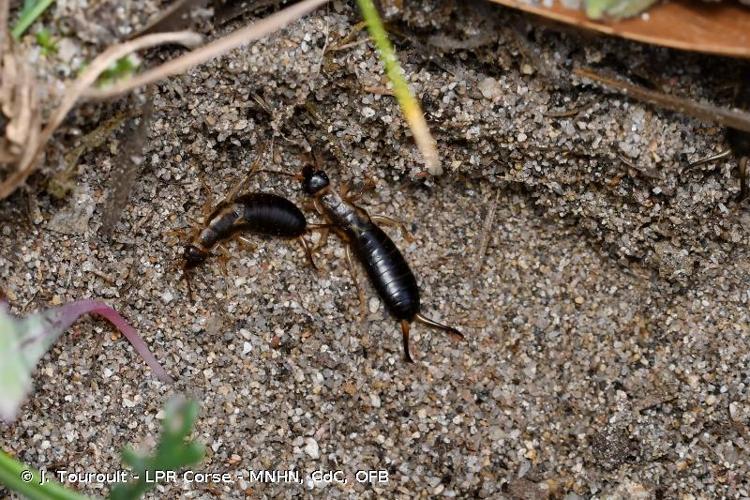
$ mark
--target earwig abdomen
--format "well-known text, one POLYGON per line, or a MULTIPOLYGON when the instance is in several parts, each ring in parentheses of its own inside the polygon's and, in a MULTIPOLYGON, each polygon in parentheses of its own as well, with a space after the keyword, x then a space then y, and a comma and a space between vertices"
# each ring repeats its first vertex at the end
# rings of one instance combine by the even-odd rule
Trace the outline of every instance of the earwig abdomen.
POLYGON ((241 207, 242 218, 235 223, 235 230, 245 230, 264 235, 284 237, 295 237, 303 235, 306 231, 307 225, 304 215, 295 204, 283 197, 268 193, 251 193, 237 197, 235 204, 241 207))
POLYGON ((364 266, 373 285, 391 313, 399 320, 407 320, 411 322, 420 309, 420 301, 418 285, 415 277, 406 261, 391 239, 377 226, 371 222, 364 227, 360 226, 357 231, 351 234, 353 249, 364 266))
POLYGON ((280 196, 269 193, 250 193, 238 197, 233 201, 220 204, 207 219, 207 223, 184 249, 185 269, 191 269, 205 262, 211 248, 221 241, 232 237, 235 233, 243 231, 272 236, 287 237, 298 237, 306 233, 307 225, 305 216, 294 203, 280 196))

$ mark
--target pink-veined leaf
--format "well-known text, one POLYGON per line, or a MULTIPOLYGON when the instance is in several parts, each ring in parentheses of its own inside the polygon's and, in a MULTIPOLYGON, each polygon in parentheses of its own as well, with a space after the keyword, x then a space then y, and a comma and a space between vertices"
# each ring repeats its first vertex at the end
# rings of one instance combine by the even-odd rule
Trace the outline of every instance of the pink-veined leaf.
POLYGON ((80 300, 63 306, 36 313, 25 318, 17 319, 10 315, 6 304, 0 301, 0 418, 9 421, 14 419, 18 409, 31 388, 31 375, 37 363, 65 330, 83 314, 97 314, 107 319, 130 341, 134 348, 152 369, 157 378, 166 383, 171 383, 172 379, 155 358, 136 331, 117 311, 103 303, 92 300, 80 300))

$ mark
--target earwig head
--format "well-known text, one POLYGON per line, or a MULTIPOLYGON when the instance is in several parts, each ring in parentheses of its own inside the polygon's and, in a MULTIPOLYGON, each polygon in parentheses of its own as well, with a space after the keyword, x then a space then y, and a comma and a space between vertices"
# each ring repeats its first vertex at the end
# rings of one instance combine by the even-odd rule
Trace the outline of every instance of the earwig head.
POLYGON ((312 166, 304 166, 303 173, 303 188, 306 193, 310 195, 314 195, 329 186, 330 182, 328 176, 324 171, 320 170, 315 171, 312 166))
POLYGON ((184 253, 184 257, 185 261, 184 266, 185 269, 190 269, 202 264, 206 260, 207 256, 207 252, 191 244, 185 245, 184 253))

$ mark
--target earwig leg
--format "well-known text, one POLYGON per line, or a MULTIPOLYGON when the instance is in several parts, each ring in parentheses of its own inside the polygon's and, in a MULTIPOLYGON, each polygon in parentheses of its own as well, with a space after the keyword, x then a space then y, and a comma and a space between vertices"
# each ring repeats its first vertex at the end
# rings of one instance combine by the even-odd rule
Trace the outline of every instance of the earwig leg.
POLYGON ((732 154, 731 148, 716 154, 696 161, 689 164, 687 168, 691 169, 698 166, 724 158, 732 154))
POLYGON ((366 317, 366 300, 363 289, 360 285, 358 281, 354 261, 352 257, 350 246, 348 244, 345 246, 346 252, 346 257, 352 278, 359 298, 360 304, 360 322, 364 321, 366 317))
POLYGON ((227 248, 221 243, 219 243, 215 246, 220 250, 221 254, 219 257, 219 262, 222 272, 222 273, 226 278, 227 274, 228 276, 227 263, 231 257, 231 255, 227 248))
POLYGON ((414 241, 414 237, 411 234, 407 229, 404 223, 395 219, 386 216, 380 215, 374 215, 370 217, 372 221, 380 224, 387 225, 395 226, 399 228, 403 236, 407 241, 412 242, 414 241))
MULTIPOLYGON (((320 230, 320 238, 313 248, 313 251, 316 251, 323 247, 327 245, 329 235, 330 233, 329 227, 325 227, 315 228, 315 230, 320 230)), ((325 226, 324 224, 320 226, 325 226)))
POLYGON ((419 312, 415 317, 416 320, 431 327, 445 331, 453 338, 459 340, 463 340, 464 336, 461 332, 454 328, 446 325, 441 324, 437 322, 426 317, 419 312))
POLYGON ((314 262, 313 256, 308 243, 303 236, 299 236, 297 239, 300 243, 307 257, 308 261, 310 265, 314 270, 318 270, 318 268, 314 262))
POLYGON ((166 230, 161 233, 165 236, 177 236, 179 240, 185 239, 189 232, 189 228, 175 228, 173 229, 166 230))
POLYGON ((245 188, 248 182, 253 176, 262 171, 259 168, 263 156, 267 148, 267 143, 263 143, 259 149, 257 158, 251 165, 250 170, 246 176, 238 183, 234 186, 226 196, 224 200, 226 202, 234 200, 240 191, 245 188))
POLYGON ((750 160, 750 158, 745 156, 739 159, 738 166, 740 182, 740 192, 737 197, 737 202, 742 202, 748 195, 748 163, 750 160))
POLYGON ((314 231, 315 230, 320 230, 321 232, 330 228, 334 225, 333 224, 325 223, 316 223, 312 224, 308 224, 307 226, 308 230, 314 231))
POLYGON ((191 302, 195 302, 193 291, 191 284, 189 273, 190 272, 185 269, 183 269, 183 273, 182 277, 185 281, 187 286, 188 294, 191 302))
POLYGON ((410 324, 408 320, 401 320, 402 340, 404 352, 404 358, 405 362, 410 363, 414 362, 410 354, 409 343, 410 324))
POLYGON ((295 173, 291 173, 282 171, 265 169, 261 169, 256 171, 256 173, 264 173, 287 176, 294 178, 299 181, 303 180, 303 178, 301 174, 295 173))
MULTIPOLYGON (((205 201, 201 211, 203 214, 204 218, 206 218, 210 215, 214 208, 213 192, 212 191, 204 179, 201 179, 201 185, 202 189, 205 193, 205 201)), ((189 217, 192 222, 195 223, 195 219, 189 217)))
POLYGON ((243 247, 248 248, 251 250, 255 250, 257 247, 254 242, 253 242, 245 237, 240 235, 235 237, 236 239, 243 247))
POLYGON ((313 249, 315 251, 319 250, 327 245, 328 239, 330 232, 328 229, 325 229, 321 230, 321 235, 319 241, 315 245, 313 249))
POLYGON ((375 182, 371 177, 367 177, 364 183, 353 193, 347 193, 348 201, 355 202, 361 198, 366 192, 374 190, 377 186, 376 180, 375 182))

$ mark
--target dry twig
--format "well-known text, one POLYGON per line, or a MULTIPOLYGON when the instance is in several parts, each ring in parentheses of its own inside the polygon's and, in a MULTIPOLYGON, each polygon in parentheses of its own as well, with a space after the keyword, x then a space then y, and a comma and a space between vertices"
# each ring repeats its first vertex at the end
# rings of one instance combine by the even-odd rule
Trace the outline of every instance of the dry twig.
POLYGON ((483 226, 482 235, 475 262, 474 275, 478 276, 484 263, 484 259, 490 240, 494 234, 492 230, 499 200, 500 189, 496 187, 495 197, 486 217, 485 223, 483 226))
MULTIPOLYGON (((95 83, 101 73, 107 69, 113 62, 136 51, 151 47, 169 43, 176 43, 186 45, 194 45, 202 39, 200 35, 188 31, 146 35, 137 39, 110 47, 92 61, 85 71, 73 82, 69 86, 61 103, 53 114, 36 141, 26 140, 31 146, 27 148, 18 165, 18 169, 7 177, 0 185, 0 199, 6 198, 33 172, 36 166, 36 161, 44 146, 69 112, 84 92, 95 83)), ((20 102, 31 102, 29 109, 35 109, 33 104, 36 97, 33 91, 33 81, 20 80, 26 85, 24 92, 29 92, 29 98, 22 92, 20 102)), ((39 127, 34 125, 28 129, 32 139, 35 138, 39 127)))
POLYGON ((105 89, 89 89, 84 96, 93 99, 106 99, 118 96, 145 85, 159 81, 171 76, 181 74, 189 69, 219 56, 246 43, 260 39, 281 29, 322 5, 330 0, 306 0, 286 8, 251 25, 236 31, 225 37, 221 38, 152 69, 146 71, 128 80, 105 89))
POLYGON ((602 75, 588 68, 578 68, 573 71, 576 75, 590 79, 609 89, 619 92, 633 98, 667 109, 688 115, 704 121, 717 122, 725 126, 748 132, 750 132, 750 113, 742 111, 721 108, 707 104, 703 104, 692 100, 666 94, 602 75))

